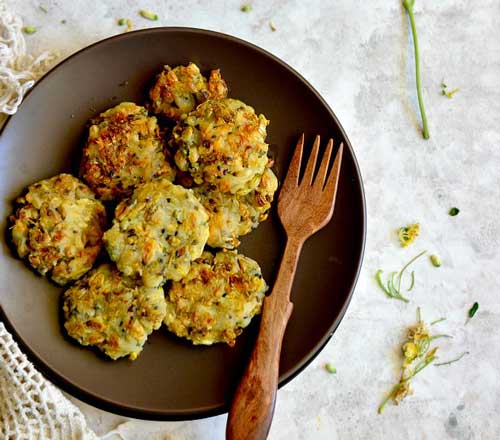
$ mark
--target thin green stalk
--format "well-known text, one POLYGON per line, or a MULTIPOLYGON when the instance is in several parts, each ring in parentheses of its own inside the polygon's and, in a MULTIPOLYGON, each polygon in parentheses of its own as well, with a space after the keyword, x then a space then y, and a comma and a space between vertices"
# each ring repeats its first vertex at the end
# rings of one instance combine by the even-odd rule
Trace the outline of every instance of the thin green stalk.
POLYGON ((419 258, 427 252, 425 251, 423 251, 415 257, 410 260, 401 270, 398 275, 398 291, 400 291, 401 287, 401 280, 404 273, 407 268, 414 262, 419 258))
POLYGON ((442 366, 449 365, 458 361, 462 359, 464 356, 469 354, 469 352, 465 352, 456 358, 449 361, 435 364, 433 365, 438 366, 442 366))
POLYGON ((411 282, 409 288, 408 287, 407 291, 411 291, 413 289, 415 281, 415 274, 413 270, 411 273, 411 282))
POLYGON ((416 71, 416 83, 418 102, 422 120, 423 128, 423 137, 428 140, 430 136, 429 133, 428 124, 423 101, 421 82, 419 49, 417 33, 413 8, 415 0, 403 0, 403 5, 407 12, 409 17, 412 33, 414 46, 414 50, 416 71))
POLYGON ((380 414, 381 414, 385 406, 388 402, 395 394, 398 389, 402 386, 404 382, 401 382, 393 386, 390 393, 389 393, 380 405, 377 411, 379 415, 380 414))

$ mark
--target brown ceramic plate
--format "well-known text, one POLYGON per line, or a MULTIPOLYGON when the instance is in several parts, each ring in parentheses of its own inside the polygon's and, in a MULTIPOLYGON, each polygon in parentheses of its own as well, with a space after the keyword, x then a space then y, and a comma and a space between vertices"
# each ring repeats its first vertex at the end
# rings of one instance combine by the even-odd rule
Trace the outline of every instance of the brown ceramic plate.
MULTIPOLYGON (((0 160, 1 224, 5 237, 6 219, 12 208, 12 200, 30 183, 66 171, 74 171, 80 152, 85 124, 90 117, 124 100, 142 102, 148 84, 164 64, 176 65, 193 61, 205 72, 212 68, 220 68, 230 87, 230 94, 248 103, 271 120, 268 139, 275 156, 278 178, 284 179, 293 146, 302 131, 310 141, 316 133, 346 145, 334 217, 328 226, 306 243, 301 257, 292 295, 295 308, 286 332, 281 360, 280 385, 287 383, 315 357, 334 332, 346 310, 360 269, 365 239, 365 206, 361 178, 351 145, 331 109, 312 87, 296 72, 283 62, 261 49, 241 40, 223 34, 187 28, 158 28, 124 34, 96 43, 65 60, 44 77, 27 96, 18 113, 7 122, 0 136, 0 160)), ((257 329, 258 319, 254 321, 238 340, 234 349, 224 345, 195 347, 161 329, 151 336, 139 358, 133 362, 126 360, 112 362, 87 349, 74 344, 63 334, 59 313, 59 303, 62 290, 29 270, 21 260, 14 258, 6 240, 2 240, 0 295, 1 317, 34 364, 57 385, 81 399, 106 410, 139 418, 171 420, 200 418, 225 412, 235 386, 248 358, 257 329)), ((259 261, 268 282, 272 282, 278 266, 284 238, 277 216, 273 215, 243 240, 240 251, 259 261)))

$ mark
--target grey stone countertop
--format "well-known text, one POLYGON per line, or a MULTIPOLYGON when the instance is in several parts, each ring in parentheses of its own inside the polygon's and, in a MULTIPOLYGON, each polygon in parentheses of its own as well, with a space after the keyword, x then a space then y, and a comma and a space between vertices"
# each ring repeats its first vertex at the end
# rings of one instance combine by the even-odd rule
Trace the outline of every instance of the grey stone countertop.
MULTIPOLYGON (((270 440, 307 439, 500 439, 500 273, 499 268, 500 162, 500 1, 444 0, 437 2, 416 0, 415 10, 421 50, 423 85, 431 136, 427 141, 421 136, 414 80, 413 48, 407 16, 399 0, 285 0, 249 0, 253 10, 242 13, 240 2, 225 0, 120 1, 6 0, 7 6, 22 16, 27 24, 37 26, 37 32, 27 37, 29 50, 35 53, 42 50, 58 51, 63 57, 101 39, 124 31, 115 22, 120 17, 132 18, 134 29, 153 26, 187 26, 215 30, 241 37, 273 53, 304 75, 329 103, 346 130, 359 160, 367 196, 368 232, 364 266, 349 309, 333 338, 309 367, 279 392, 270 440), (470 354, 451 366, 428 367, 414 379, 414 393, 397 406, 389 404, 380 416, 376 408, 398 378, 405 328, 415 323, 415 307, 420 306, 427 321, 443 316, 448 319, 435 327, 455 337, 438 341, 440 360, 448 360, 467 350, 470 354), (387 298, 373 280, 376 269, 395 270, 423 249, 441 256, 442 267, 434 268, 426 257, 415 266, 416 280, 409 304, 387 298), (397 227, 419 221, 422 233, 409 249, 398 246, 397 227), (139 17, 138 9, 150 9, 160 16, 156 23, 139 17), (441 81, 459 90, 451 100, 441 94, 441 81), (476 316, 465 326, 467 311, 476 300, 480 304, 476 316), (337 375, 329 375, 323 367, 328 361, 337 367, 337 375), (452 206, 461 208, 458 217, 447 214, 452 206), (277 31, 272 32, 268 22, 273 21, 277 31)), ((133 420, 104 412, 73 399, 99 436, 115 429, 125 439, 223 439, 226 416, 188 422, 154 422, 133 420)))

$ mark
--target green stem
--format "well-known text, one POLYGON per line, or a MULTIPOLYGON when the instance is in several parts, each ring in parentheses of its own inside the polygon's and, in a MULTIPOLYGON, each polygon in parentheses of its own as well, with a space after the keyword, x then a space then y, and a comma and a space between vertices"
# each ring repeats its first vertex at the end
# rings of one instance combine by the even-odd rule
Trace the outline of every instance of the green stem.
POLYGON ((380 405, 377 411, 379 415, 380 414, 381 414, 384 408, 387 403, 394 395, 397 390, 402 386, 404 382, 401 382, 397 384, 391 389, 391 391, 386 397, 380 405))
POLYGON ((423 128, 423 135, 424 139, 429 139, 429 133, 428 124, 423 101, 422 90, 421 86, 420 65, 419 49, 417 33, 413 9, 414 0, 403 0, 403 5, 407 12, 409 17, 412 33, 414 45, 415 62, 416 72, 416 83, 418 102, 422 120, 423 128))
POLYGON ((398 291, 400 291, 401 287, 401 280, 404 273, 407 268, 414 262, 419 258, 427 252, 425 251, 423 251, 415 257, 410 260, 401 270, 398 275, 398 291))
POLYGON ((465 352, 461 354, 461 355, 454 359, 449 361, 435 364, 433 365, 438 366, 442 366, 449 365, 458 361, 462 359, 464 356, 469 354, 469 352, 465 352))

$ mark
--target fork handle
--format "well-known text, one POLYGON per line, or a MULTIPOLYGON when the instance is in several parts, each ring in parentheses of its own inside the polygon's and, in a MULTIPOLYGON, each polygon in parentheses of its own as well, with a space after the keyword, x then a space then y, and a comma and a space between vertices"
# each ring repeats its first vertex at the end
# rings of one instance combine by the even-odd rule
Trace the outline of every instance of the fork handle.
POLYGON ((249 362, 235 393, 229 413, 226 430, 226 440, 266 440, 270 428, 275 406, 279 372, 279 365, 282 342, 287 324, 293 309, 293 305, 290 301, 290 294, 299 256, 303 242, 288 239, 275 283, 270 295, 265 297, 258 337, 254 346, 249 362))

